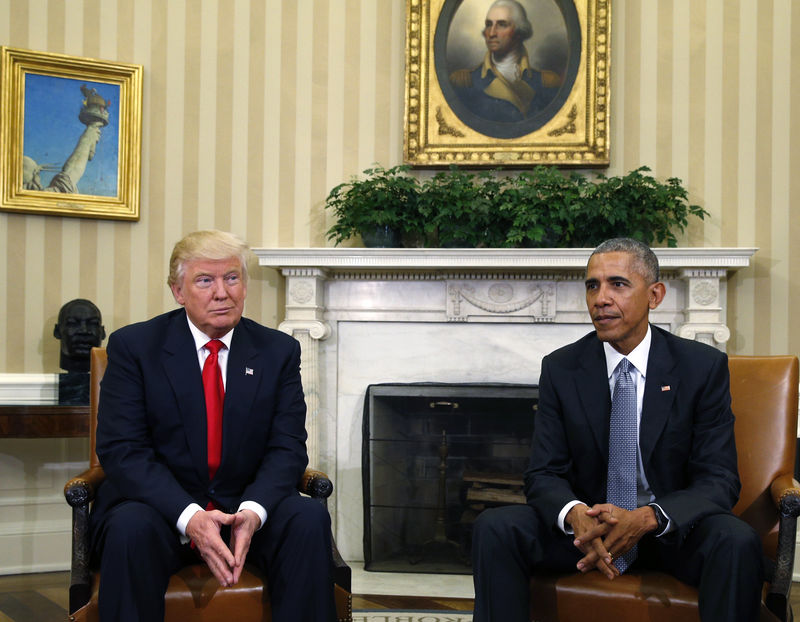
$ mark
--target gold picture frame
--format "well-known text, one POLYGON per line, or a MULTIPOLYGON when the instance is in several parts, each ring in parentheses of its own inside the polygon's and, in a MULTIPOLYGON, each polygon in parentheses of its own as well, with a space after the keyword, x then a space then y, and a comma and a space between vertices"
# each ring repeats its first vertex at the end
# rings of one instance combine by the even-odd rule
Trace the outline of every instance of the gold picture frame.
POLYGON ((123 220, 139 220, 142 119, 142 65, 115 62, 7 47, 0 47, 0 210, 26 213, 123 220))
POLYGON ((538 82, 523 99, 500 101, 487 96, 496 85, 485 86, 493 76, 482 29, 492 0, 407 0, 404 161, 414 166, 433 167, 450 165, 507 167, 543 164, 582 166, 609 166, 610 41, 611 17, 610 0, 519 0, 533 26, 533 37, 525 45, 531 60, 526 75, 536 77, 538 82), (538 24, 545 24, 548 34, 537 37, 538 24), (553 65, 551 69, 536 67, 537 60, 553 65))

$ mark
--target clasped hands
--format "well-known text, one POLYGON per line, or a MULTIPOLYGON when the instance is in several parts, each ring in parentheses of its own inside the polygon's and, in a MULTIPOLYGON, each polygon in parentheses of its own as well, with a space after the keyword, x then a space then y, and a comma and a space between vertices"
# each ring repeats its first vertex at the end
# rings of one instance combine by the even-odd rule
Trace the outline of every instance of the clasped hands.
POLYGON ((575 535, 574 544, 585 555, 577 562, 577 567, 583 574, 595 568, 612 580, 621 573, 613 564, 613 559, 627 552, 647 533, 656 529, 658 524, 653 509, 647 505, 630 511, 608 503, 594 505, 590 508, 584 504, 574 505, 567 514, 565 519, 571 526, 575 535))
POLYGON ((186 528, 186 534, 194 543, 196 550, 223 587, 235 585, 240 578, 253 533, 260 527, 260 519, 254 511, 245 509, 234 514, 228 514, 217 510, 197 511, 188 522, 186 528), (230 547, 221 539, 220 532, 222 525, 231 525, 230 547))

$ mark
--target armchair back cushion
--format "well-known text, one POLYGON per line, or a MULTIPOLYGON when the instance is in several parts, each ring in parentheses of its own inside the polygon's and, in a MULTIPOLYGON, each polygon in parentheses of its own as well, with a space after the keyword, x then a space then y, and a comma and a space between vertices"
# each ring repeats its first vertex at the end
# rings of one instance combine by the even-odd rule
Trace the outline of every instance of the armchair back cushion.
POLYGON ((798 395, 798 359, 793 356, 729 356, 731 384, 732 409, 736 418, 735 427, 739 470, 742 487, 739 500, 733 511, 752 526, 762 537, 765 554, 774 560, 776 552, 779 516, 770 493, 771 484, 781 474, 794 474, 797 435, 798 395))

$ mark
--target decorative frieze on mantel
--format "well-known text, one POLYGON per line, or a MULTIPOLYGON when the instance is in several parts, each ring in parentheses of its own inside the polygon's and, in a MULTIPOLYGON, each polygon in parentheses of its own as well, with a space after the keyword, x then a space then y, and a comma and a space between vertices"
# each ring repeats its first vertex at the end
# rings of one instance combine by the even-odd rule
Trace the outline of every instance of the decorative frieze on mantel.
POLYGON ((505 278, 486 280, 476 279, 446 280, 447 294, 447 321, 466 321, 479 318, 490 321, 499 317, 504 321, 512 321, 517 318, 522 318, 526 321, 545 322, 555 322, 555 281, 517 281, 505 278))

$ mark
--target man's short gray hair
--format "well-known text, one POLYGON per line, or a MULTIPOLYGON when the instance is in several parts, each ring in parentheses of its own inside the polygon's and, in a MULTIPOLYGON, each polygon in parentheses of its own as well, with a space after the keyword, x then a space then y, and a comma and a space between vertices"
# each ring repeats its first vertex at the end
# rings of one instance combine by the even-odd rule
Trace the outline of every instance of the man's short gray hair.
POLYGON ((497 0, 490 6, 489 11, 495 7, 504 7, 509 9, 511 21, 514 23, 516 33, 520 41, 524 41, 530 38, 533 34, 533 28, 531 23, 528 19, 524 7, 516 0, 497 0))
POLYGON ((634 268, 645 280, 648 284, 657 283, 660 279, 660 274, 658 260, 654 252, 647 245, 640 241, 630 238, 614 238, 605 241, 595 248, 590 257, 598 254, 602 254, 614 252, 621 252, 626 253, 632 256, 634 261, 634 268))

